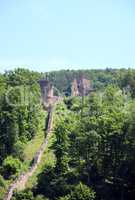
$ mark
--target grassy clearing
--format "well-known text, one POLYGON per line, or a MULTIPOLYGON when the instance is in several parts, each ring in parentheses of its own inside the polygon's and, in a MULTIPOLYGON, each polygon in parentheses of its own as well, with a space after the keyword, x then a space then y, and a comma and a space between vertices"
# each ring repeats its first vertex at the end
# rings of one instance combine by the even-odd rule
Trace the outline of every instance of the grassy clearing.
MULTIPOLYGON (((30 189, 34 187, 37 183, 38 179, 38 175, 43 172, 44 168, 45 170, 45 167, 49 166, 54 166, 55 164, 55 160, 56 162, 55 156, 52 149, 50 148, 52 144, 55 139, 54 134, 53 136, 53 132, 52 135, 50 139, 49 138, 49 142, 45 151, 43 155, 42 154, 42 158, 40 164, 39 164, 37 169, 33 175, 31 176, 26 184, 26 188, 29 188, 30 189)), ((55 124, 56 118, 55 112, 54 110, 53 117, 53 124, 55 124)))
POLYGON ((32 161, 35 154, 39 149, 44 140, 44 138, 45 134, 43 130, 46 117, 47 117, 47 112, 44 112, 44 117, 40 124, 40 126, 39 130, 40 130, 32 140, 28 142, 24 145, 24 149, 22 153, 24 161, 22 164, 22 168, 21 168, 19 173, 15 175, 17 176, 16 177, 3 181, 5 182, 5 186, 1 186, 0 184, 0 200, 3 200, 4 196, 7 191, 7 190, 10 185, 14 180, 14 178, 16 178, 23 172, 24 172, 28 171, 31 161, 32 161))
MULTIPOLYGON (((32 161, 33 158, 36 152, 37 152, 44 140, 44 132, 41 132, 37 134, 34 139, 33 139, 27 143, 26 143, 23 154, 25 159, 26 160, 24 165, 23 166, 23 167, 20 172, 21 173, 23 171, 27 171, 31 161, 32 161)), ((7 180, 7 182, 5 179, 5 187, 1 187, 0 185, 0 200, 3 200, 5 194, 9 186, 13 181, 12 178, 11 180, 7 180)))
POLYGON ((33 158, 36 152, 37 152, 44 140, 44 133, 42 132, 38 134, 37 134, 34 139, 33 139, 27 143, 25 148, 24 149, 24 157, 27 162, 29 161, 30 162, 33 158))

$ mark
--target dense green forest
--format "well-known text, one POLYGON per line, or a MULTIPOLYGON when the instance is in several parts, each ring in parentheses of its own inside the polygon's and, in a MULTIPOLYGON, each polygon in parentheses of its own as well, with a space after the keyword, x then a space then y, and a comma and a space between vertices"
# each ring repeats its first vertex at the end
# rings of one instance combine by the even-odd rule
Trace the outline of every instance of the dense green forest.
POLYGON ((134 200, 135 196, 135 98, 135 70, 131 69, 117 69, 95 70, 63 70, 54 72, 42 73, 34 72, 23 69, 17 69, 15 70, 6 72, 0 75, 0 170, 0 198, 3 199, 3 195, 12 181, 23 171, 27 170, 31 161, 26 158, 30 153, 27 149, 28 144, 38 136, 44 137, 45 132, 44 129, 45 125, 46 113, 42 108, 40 88, 38 82, 41 79, 45 78, 51 81, 55 87, 57 95, 63 95, 63 101, 58 104, 54 112, 54 125, 53 136, 50 147, 48 151, 53 153, 53 162, 47 165, 45 163, 41 171, 37 176, 36 183, 22 191, 16 191, 12 199, 15 200, 128 200, 134 200), (92 86, 95 90, 87 96, 83 97, 70 97, 71 85, 73 79, 81 76, 82 74, 91 81, 92 86))

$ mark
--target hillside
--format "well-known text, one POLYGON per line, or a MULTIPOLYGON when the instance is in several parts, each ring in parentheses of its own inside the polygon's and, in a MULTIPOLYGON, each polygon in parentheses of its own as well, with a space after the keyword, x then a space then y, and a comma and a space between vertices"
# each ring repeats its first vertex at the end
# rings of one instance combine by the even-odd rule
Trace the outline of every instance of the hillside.
POLYGON ((14 71, 10 71, 0 75, 0 79, 1 83, 0 88, 0 166, 0 198, 3 199, 8 187, 23 172, 27 172, 31 165, 34 155, 38 151, 46 136, 45 126, 48 120, 47 116, 48 108, 43 107, 42 96, 39 81, 44 78, 54 86, 54 95, 58 95, 62 96, 55 106, 53 125, 52 137, 48 139, 49 144, 42 157, 41 162, 26 184, 25 188, 21 188, 21 190, 14 191, 13 200, 102 200, 121 200, 134 199, 135 193, 135 189, 134 185, 135 181, 135 159, 134 155, 135 149, 135 137, 134 133, 135 127, 135 70, 128 69, 84 70, 73 71, 63 70, 55 72, 43 73, 33 72, 23 69, 17 69, 14 71), (79 79, 82 75, 85 77, 87 84, 91 84, 92 91, 89 94, 81 93, 77 95, 71 95, 72 84, 75 79, 79 79))

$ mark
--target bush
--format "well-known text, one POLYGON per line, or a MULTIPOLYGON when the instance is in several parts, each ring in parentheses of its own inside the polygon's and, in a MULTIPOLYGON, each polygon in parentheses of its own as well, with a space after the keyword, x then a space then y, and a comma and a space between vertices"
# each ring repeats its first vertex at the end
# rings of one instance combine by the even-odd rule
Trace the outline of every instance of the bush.
POLYGON ((21 161, 17 158, 11 157, 13 156, 8 156, 3 162, 2 167, 2 171, 4 178, 8 179, 10 176, 15 175, 19 172, 22 166, 21 161))
POLYGON ((24 159, 24 152, 23 154, 25 144, 19 140, 14 144, 13 150, 13 154, 14 156, 19 158, 19 159, 23 161, 24 159))
POLYGON ((50 200, 42 195, 38 195, 38 197, 37 195, 35 199, 34 197, 34 200, 50 200))
POLYGON ((5 187, 5 183, 3 178, 0 174, 0 188, 3 187, 5 187))
POLYGON ((16 200, 34 200, 33 193, 29 190, 24 190, 26 191, 21 191, 17 193, 15 193, 13 198, 11 199, 16 200))
POLYGON ((79 184, 75 187, 75 188, 71 193, 71 194, 64 197, 62 197, 58 200, 94 200, 95 198, 95 193, 92 189, 85 185, 81 183, 79 184))

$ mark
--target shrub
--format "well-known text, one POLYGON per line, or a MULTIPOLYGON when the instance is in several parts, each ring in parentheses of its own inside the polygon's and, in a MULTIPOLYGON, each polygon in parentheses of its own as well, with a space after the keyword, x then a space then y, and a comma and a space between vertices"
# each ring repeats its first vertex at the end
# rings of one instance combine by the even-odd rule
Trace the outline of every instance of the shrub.
POLYGON ((3 162, 2 166, 2 170, 4 178, 7 178, 7 180, 10 176, 15 175, 20 171, 21 167, 22 167, 21 162, 18 158, 15 158, 11 156, 8 156, 3 162))

